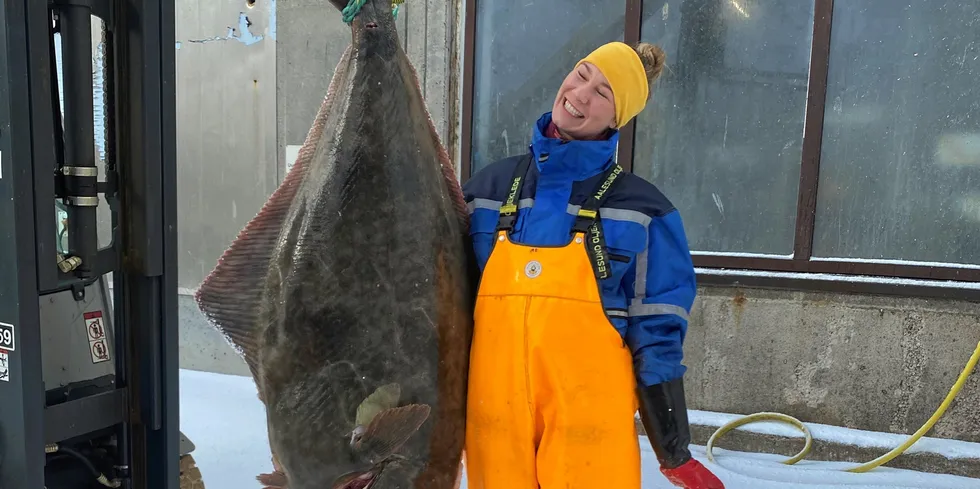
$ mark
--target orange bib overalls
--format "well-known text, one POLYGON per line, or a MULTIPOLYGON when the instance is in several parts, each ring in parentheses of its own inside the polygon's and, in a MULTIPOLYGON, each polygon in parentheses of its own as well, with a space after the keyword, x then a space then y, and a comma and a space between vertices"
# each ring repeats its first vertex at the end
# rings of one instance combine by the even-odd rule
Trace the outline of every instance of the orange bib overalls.
POLYGON ((607 318, 596 279, 608 273, 597 209, 623 168, 613 164, 587 203, 583 205, 568 244, 558 247, 524 246, 511 241, 509 235, 517 210, 514 204, 531 158, 526 158, 517 168, 507 201, 501 208, 494 246, 485 266, 478 293, 469 377, 466 438, 466 460, 468 489, 640 489, 640 453, 634 417, 638 408, 631 352, 607 318))

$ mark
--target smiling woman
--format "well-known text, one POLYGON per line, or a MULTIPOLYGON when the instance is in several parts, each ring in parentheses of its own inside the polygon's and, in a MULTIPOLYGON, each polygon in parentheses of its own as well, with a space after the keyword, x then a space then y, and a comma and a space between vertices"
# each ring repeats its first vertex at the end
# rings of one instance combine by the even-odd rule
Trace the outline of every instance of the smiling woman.
POLYGON ((690 434, 683 383, 683 340, 695 292, 695 275, 680 214, 654 185, 628 172, 614 161, 621 129, 643 110, 666 59, 662 50, 655 46, 611 42, 602 45, 572 66, 560 85, 551 110, 538 118, 531 132, 530 150, 487 165, 465 183, 463 190, 471 215, 469 232, 481 272, 470 361, 466 440, 469 489, 640 487, 640 459, 635 417, 637 409, 665 477, 678 487, 692 489, 721 489, 725 486, 689 453, 690 434))

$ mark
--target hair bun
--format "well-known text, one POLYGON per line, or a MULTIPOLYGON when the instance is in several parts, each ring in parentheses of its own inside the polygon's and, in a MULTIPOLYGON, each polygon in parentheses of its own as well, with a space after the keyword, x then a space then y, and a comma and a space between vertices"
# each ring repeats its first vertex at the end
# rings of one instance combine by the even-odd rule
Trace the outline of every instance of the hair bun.
POLYGON ((645 70, 648 82, 652 84, 660 77, 666 60, 666 54, 660 46, 641 42, 634 48, 640 58, 645 70))

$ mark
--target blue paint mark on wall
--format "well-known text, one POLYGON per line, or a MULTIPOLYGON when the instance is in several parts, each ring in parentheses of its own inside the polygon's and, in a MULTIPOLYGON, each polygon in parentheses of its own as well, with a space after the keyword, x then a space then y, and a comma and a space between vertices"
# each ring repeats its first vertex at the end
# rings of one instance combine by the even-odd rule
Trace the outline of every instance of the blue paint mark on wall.
POLYGON ((179 41, 178 40, 175 44, 175 49, 178 50, 181 48, 182 43, 179 41))
POLYGON ((241 12, 239 15, 238 35, 235 35, 235 29, 229 27, 228 34, 228 38, 237 40, 246 45, 252 45, 262 40, 265 37, 261 35, 256 36, 249 30, 251 23, 245 13, 241 12))
POLYGON ((269 23, 268 30, 270 38, 274 41, 276 40, 276 10, 277 12, 276 0, 268 0, 269 6, 269 23))

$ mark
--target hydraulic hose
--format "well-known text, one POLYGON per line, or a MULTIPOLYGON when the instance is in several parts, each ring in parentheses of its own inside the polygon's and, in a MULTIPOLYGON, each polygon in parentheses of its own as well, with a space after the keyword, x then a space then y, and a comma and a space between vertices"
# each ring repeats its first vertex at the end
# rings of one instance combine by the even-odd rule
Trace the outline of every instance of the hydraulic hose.
MULTIPOLYGON (((944 400, 927 422, 923 425, 902 444, 885 454, 869 462, 846 470, 853 473, 866 473, 889 462, 906 451, 929 431, 941 418, 973 372, 980 358, 980 343, 978 343, 972 355, 944 400)), ((729 422, 717 429, 708 440, 706 447, 706 454, 709 461, 716 462, 712 451, 715 443, 723 436, 736 428, 749 424, 762 421, 773 421, 780 422, 794 426, 804 434, 805 442, 804 448, 796 455, 782 462, 787 465, 792 465, 804 459, 812 448, 813 440, 809 429, 799 420, 786 414, 769 412, 762 412, 749 415, 729 422)))
POLYGON ((45 446, 45 453, 50 454, 61 453, 73 457, 82 463, 89 471, 96 480, 103 486, 115 489, 121 485, 118 480, 111 481, 100 471, 96 467, 88 458, 71 448, 57 444, 50 444, 45 446))

